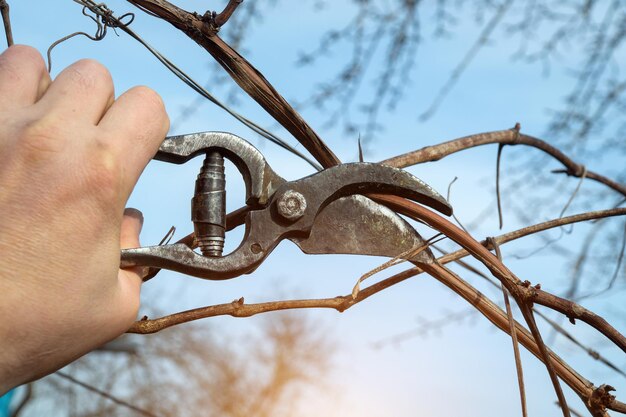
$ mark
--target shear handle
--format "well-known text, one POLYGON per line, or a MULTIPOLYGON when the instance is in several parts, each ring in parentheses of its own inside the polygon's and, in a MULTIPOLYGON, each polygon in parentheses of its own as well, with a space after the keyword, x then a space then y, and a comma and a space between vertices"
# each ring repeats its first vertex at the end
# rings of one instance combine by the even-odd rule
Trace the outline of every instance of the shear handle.
POLYGON ((261 153, 252 145, 240 137, 226 132, 202 132, 190 134, 166 137, 153 159, 175 164, 182 164, 199 155, 215 150, 233 162, 243 177, 246 187, 246 204, 251 206, 258 205, 266 205, 274 191, 286 181, 273 171, 261 153))
POLYGON ((246 231, 242 243, 234 252, 222 257, 203 257, 184 244, 165 245, 123 250, 121 266, 126 267, 142 265, 169 269, 194 276, 216 280, 228 279, 254 271, 271 252, 282 239, 289 238, 307 239, 319 211, 334 200, 353 194, 372 193, 396 194, 430 206, 447 214, 451 213, 452 209, 444 199, 431 188, 407 172, 378 164, 357 163, 340 165, 299 180, 282 184, 278 189, 267 206, 261 209, 249 212, 246 217, 246 231), (285 203, 285 196, 299 194, 304 205, 298 216, 286 216, 281 204, 285 203))

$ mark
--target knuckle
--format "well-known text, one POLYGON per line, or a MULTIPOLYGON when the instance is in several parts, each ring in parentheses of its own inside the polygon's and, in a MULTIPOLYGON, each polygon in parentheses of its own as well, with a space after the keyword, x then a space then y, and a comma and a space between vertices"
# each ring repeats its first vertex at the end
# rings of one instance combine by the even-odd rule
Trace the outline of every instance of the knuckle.
POLYGON ((85 90, 102 89, 112 90, 113 86, 113 83, 111 75, 107 68, 97 61, 92 59, 83 59, 78 61, 68 68, 70 78, 81 88, 85 90))
POLYGON ((84 179, 84 185, 90 194, 94 195, 96 199, 110 205, 113 202, 117 201, 122 191, 122 166, 118 158, 112 148, 105 143, 96 141, 96 149, 92 150, 89 160, 84 179))
POLYGON ((13 45, 3 52, 0 56, 0 70, 6 74, 12 79, 17 80, 23 78, 24 74, 23 75, 24 70, 33 71, 39 75, 46 73, 47 71, 46 65, 41 55, 35 48, 24 45, 13 45))

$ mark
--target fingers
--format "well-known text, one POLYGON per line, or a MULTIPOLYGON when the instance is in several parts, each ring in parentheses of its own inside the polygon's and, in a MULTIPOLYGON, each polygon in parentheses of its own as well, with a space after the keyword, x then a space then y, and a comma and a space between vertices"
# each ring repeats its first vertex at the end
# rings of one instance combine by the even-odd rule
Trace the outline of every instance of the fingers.
POLYGON ((130 194, 141 173, 151 158, 155 155, 169 128, 169 120, 163 102, 156 92, 146 87, 135 87, 125 93, 117 99, 104 116, 98 126, 106 131, 111 140, 116 142, 111 146, 120 157, 120 163, 123 168, 124 176, 122 180, 124 189, 130 194))
POLYGON ((37 50, 31 47, 21 45, 17 45, 9 48, 0 55, 0 111, 2 111, 29 106, 37 102, 48 87, 51 81, 42 57, 37 50))
POLYGON ((114 101, 114 89, 111 75, 105 67, 93 60, 84 59, 77 62, 64 69, 50 85, 38 103, 49 113, 62 118, 64 120, 83 120, 96 126, 104 114, 114 101))

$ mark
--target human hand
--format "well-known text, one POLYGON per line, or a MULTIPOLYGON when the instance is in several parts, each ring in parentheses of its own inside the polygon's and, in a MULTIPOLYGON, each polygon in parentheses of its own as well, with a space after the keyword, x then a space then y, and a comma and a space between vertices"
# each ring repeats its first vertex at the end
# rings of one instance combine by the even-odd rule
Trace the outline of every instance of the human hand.
POLYGON ((141 279, 136 270, 119 270, 120 248, 137 246, 143 216, 136 210, 123 210, 128 198, 141 173, 161 143, 170 125, 162 101, 155 92, 145 87, 135 87, 115 100, 112 80, 106 69, 94 61, 82 60, 65 69, 52 82, 39 52, 27 46, 14 46, 0 55, 0 208, 0 395, 15 386, 48 374, 123 333, 135 320, 138 308, 141 279))

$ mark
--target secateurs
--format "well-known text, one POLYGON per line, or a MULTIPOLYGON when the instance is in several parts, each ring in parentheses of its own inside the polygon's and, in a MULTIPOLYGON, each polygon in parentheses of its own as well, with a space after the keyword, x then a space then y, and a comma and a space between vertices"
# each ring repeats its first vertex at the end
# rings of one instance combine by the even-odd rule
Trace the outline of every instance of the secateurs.
MULTIPOLYGON (((310 254, 362 254, 394 257, 413 248, 421 246, 424 242, 414 229, 394 212, 362 195, 369 193, 395 194, 429 206, 447 215, 453 213, 450 205, 431 187, 405 171, 383 165, 368 163, 351 163, 339 165, 295 181, 286 181, 274 172, 259 151, 245 140, 232 134, 220 132, 206 132, 166 138, 154 159, 177 164, 182 164, 199 155, 206 155, 196 182, 195 193, 191 203, 191 218, 194 224, 194 244, 182 243, 126 249, 121 252, 121 267, 142 266, 167 269, 207 279, 218 280, 236 277, 254 271, 282 240, 289 239, 304 252, 310 254), (230 254, 223 254, 226 226, 224 158, 231 160, 243 176, 246 188, 245 231, 242 244, 230 254), (194 252, 193 246, 198 246, 201 253, 194 252)), ((432 256, 429 251, 421 251, 414 260, 420 262, 431 262, 432 256)))

